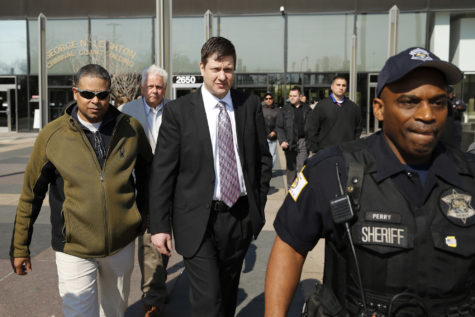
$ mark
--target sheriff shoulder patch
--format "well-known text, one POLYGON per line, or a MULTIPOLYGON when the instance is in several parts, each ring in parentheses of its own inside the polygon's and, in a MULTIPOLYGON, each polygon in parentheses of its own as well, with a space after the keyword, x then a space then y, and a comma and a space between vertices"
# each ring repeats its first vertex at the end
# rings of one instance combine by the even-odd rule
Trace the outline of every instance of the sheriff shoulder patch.
POLYGON ((308 182, 302 172, 305 168, 305 165, 298 174, 288 191, 291 196, 295 202, 296 202, 300 194, 305 187, 308 183, 308 182))

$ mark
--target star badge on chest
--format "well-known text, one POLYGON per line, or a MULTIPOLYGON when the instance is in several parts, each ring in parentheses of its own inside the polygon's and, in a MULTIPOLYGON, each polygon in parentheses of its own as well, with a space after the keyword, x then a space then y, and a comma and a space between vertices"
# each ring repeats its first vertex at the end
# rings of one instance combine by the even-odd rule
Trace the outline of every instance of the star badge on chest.
POLYGON ((455 222, 463 225, 467 225, 467 219, 470 225, 474 220, 469 218, 471 218, 475 215, 475 211, 471 204, 472 196, 466 193, 460 192, 454 189, 452 189, 443 193, 441 197, 441 201, 445 204, 441 204, 442 209, 448 218, 455 221, 455 222))

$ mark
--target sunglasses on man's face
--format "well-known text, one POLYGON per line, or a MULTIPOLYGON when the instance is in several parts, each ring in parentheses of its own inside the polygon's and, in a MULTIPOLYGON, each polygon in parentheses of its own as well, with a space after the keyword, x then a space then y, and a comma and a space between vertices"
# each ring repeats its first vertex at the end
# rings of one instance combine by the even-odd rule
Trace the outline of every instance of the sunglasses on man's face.
POLYGON ((92 99, 95 97, 96 97, 100 100, 104 100, 105 99, 109 96, 110 92, 110 90, 103 91, 97 92, 98 93, 92 91, 79 89, 80 88, 74 88, 81 96, 82 97, 86 99, 92 99))
POLYGON ((265 100, 272 100, 274 98, 270 97, 266 97, 265 100))

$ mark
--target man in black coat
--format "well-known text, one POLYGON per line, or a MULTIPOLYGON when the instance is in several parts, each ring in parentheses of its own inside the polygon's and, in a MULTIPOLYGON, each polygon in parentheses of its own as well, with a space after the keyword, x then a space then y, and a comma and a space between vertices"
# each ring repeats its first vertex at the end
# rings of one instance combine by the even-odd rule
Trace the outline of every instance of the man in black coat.
POLYGON ((183 255, 186 270, 190 283, 190 316, 234 316, 240 273, 245 254, 253 237, 257 237, 265 221, 264 211, 271 173, 272 163, 266 139, 261 103, 258 97, 244 94, 231 89, 236 63, 236 54, 233 44, 225 38, 213 37, 202 46, 200 68, 205 82, 200 90, 170 103, 165 106, 152 168, 150 195, 150 228, 153 243, 161 253, 169 255, 172 249, 171 234, 173 228, 177 252, 183 255))
POLYGON ((359 138, 362 130, 361 123, 361 112, 359 107, 345 96, 347 88, 347 81, 344 77, 337 75, 332 80, 330 97, 326 98, 319 102, 317 107, 309 114, 307 121, 307 134, 306 143, 310 156, 322 149, 331 146, 339 145, 344 142, 351 141, 359 138))
POLYGON ((265 129, 270 152, 272 156, 272 164, 274 165, 275 160, 276 156, 277 136, 276 127, 276 120, 279 110, 275 105, 274 101, 274 97, 271 92, 267 92, 264 96, 264 99, 262 107, 265 125, 265 129))
POLYGON ((289 93, 289 103, 285 104, 280 110, 277 116, 276 125, 277 136, 281 147, 285 154, 286 159, 287 181, 287 186, 290 187, 295 178, 296 174, 302 167, 307 156, 307 149, 305 141, 306 136, 305 131, 306 120, 311 109, 308 105, 300 101, 300 87, 294 86, 289 93))

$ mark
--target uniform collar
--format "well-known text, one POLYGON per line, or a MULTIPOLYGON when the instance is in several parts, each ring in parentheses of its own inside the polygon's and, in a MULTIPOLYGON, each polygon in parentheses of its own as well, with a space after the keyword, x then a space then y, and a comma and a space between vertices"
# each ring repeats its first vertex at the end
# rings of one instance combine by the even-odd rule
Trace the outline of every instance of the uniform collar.
POLYGON ((369 172, 377 172, 376 180, 379 182, 389 177, 399 173, 405 171, 405 169, 391 149, 385 138, 383 133, 379 131, 367 138, 368 145, 371 152, 374 156, 376 165, 374 167, 376 168, 369 172))
POLYGON ((460 174, 464 174, 464 166, 458 166, 458 165, 447 152, 447 149, 440 142, 434 153, 435 157, 431 167, 431 169, 436 176, 442 179, 446 182, 456 187, 461 188, 467 191, 471 189, 465 187, 462 180, 460 174))
MULTIPOLYGON (((370 150, 373 154, 376 162, 376 169, 371 170, 368 172, 377 172, 376 179, 379 182, 385 179, 401 172, 405 173, 406 171, 403 164, 398 159, 390 147, 385 138, 383 133, 380 131, 367 139, 370 150)), ((444 180, 445 182, 453 185, 456 187, 463 188, 462 180, 459 173, 463 173, 463 169, 459 172, 453 159, 449 156, 445 147, 440 143, 439 143, 433 153, 433 159, 429 168, 429 175, 433 175, 444 180)))

